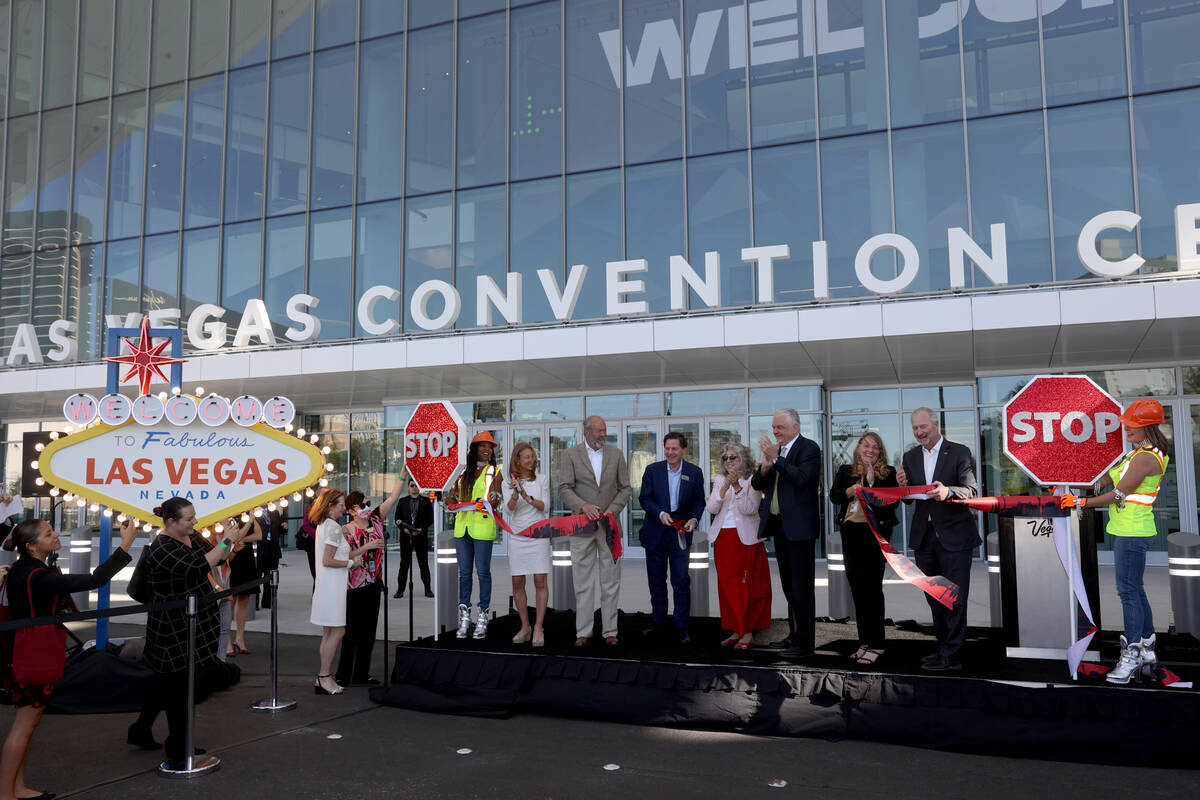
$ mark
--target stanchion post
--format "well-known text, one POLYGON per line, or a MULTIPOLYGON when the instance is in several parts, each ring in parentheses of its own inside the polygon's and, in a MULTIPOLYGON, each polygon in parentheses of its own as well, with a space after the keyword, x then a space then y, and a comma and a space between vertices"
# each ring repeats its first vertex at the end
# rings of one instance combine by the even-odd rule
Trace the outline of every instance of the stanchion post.
POLYGON ((269 590, 271 594, 270 637, 270 697, 255 702, 250 708, 254 711, 275 712, 294 709, 298 703, 293 699, 279 699, 278 694, 278 590, 279 576, 278 569, 273 569, 270 574, 269 590))
POLYGON ((182 770, 174 768, 169 760, 162 762, 159 767, 159 773, 165 776, 187 778, 213 771, 220 767, 220 759, 215 756, 208 756, 197 764, 194 755, 195 699, 197 616, 197 597, 194 593, 186 596, 185 612, 188 624, 187 643, 187 672, 185 737, 184 746, 185 752, 182 770))
MULTIPOLYGON (((1078 615, 1076 609, 1077 603, 1073 578, 1075 573, 1076 555, 1076 543, 1080 528, 1080 509, 1076 506, 1071 509, 1067 534, 1067 563, 1068 607, 1068 616, 1070 628, 1070 636, 1068 647, 1074 645, 1078 640, 1078 615)), ((1070 678, 1074 681, 1078 681, 1078 670, 1074 670, 1070 678)))

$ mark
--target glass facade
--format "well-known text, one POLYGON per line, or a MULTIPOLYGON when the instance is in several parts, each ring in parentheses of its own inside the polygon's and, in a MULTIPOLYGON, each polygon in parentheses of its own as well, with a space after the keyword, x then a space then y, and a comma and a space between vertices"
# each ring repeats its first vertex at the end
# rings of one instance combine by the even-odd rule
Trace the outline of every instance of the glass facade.
MULTIPOLYGON (((0 0, 1 351, 6 351, 19 322, 32 322, 47 349, 49 323, 63 317, 79 324, 80 358, 94 358, 105 315, 220 304, 232 338, 246 299, 264 298, 279 333, 287 329, 286 303, 297 292, 318 297, 321 340, 364 336, 353 309, 360 292, 379 283, 399 290, 401 301, 382 301, 404 333, 425 331, 407 305, 415 286, 442 280, 462 297, 454 328, 554 320, 543 286, 568 286, 574 264, 588 266, 571 319, 601 318, 606 261, 646 259, 644 300, 650 313, 670 312, 669 263, 676 254, 701 273, 710 253, 721 263, 720 308, 755 303, 755 274, 740 256, 746 246, 788 243, 792 254, 776 263, 775 303, 815 300, 811 241, 827 241, 830 300, 867 296, 854 268, 859 246, 877 233, 896 233, 913 242, 921 266, 907 293, 950 289, 949 228, 961 228, 990 253, 992 224, 1004 223, 1012 286, 1098 279, 1081 265, 1074 243, 1083 224, 1102 211, 1123 209, 1143 216, 1135 230, 1104 229, 1095 247, 1110 262, 1141 253, 1143 275, 1176 269, 1173 206, 1198 201, 1200 63, 1189 54, 1200 31, 1200 2, 1193 0, 744 0, 461 0, 0 0), (478 281, 485 277, 504 295, 521 292, 519 320, 478 308, 478 281), (37 276, 65 274, 48 288, 37 276)), ((885 249, 869 265, 878 280, 894 278, 902 265, 885 249)), ((981 271, 968 267, 967 288, 991 285, 981 271)), ((686 291, 685 307, 705 307, 695 290, 686 291)), ((438 318, 440 298, 424 310, 438 318)))

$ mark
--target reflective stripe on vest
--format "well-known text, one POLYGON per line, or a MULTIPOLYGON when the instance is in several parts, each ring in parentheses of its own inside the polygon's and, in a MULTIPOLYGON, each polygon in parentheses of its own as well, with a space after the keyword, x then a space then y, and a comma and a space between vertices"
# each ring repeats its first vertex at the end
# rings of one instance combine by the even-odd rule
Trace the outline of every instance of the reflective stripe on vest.
POLYGON ((1163 454, 1149 446, 1144 446, 1132 452, 1119 464, 1109 471, 1109 475, 1115 487, 1125 475, 1134 458, 1140 453, 1145 452, 1152 454, 1158 459, 1162 470, 1161 474, 1149 476, 1141 481, 1135 491, 1126 496, 1124 506, 1119 508, 1115 503, 1109 506, 1109 519, 1107 530, 1110 534, 1121 536, 1154 536, 1158 532, 1151 507, 1157 498, 1168 460, 1163 454))

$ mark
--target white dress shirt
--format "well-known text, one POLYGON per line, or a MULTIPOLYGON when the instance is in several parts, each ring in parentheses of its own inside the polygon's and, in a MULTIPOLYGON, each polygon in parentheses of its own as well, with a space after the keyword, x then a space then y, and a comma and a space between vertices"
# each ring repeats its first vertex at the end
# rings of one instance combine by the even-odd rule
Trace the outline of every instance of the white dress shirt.
POLYGON ((597 486, 599 486, 601 480, 603 460, 603 444, 598 448, 593 449, 590 445, 585 443, 597 486))
POLYGON ((923 459, 925 474, 925 484, 930 485, 935 481, 933 477, 937 460, 944 438, 939 436, 937 443, 931 448, 922 448, 923 459))

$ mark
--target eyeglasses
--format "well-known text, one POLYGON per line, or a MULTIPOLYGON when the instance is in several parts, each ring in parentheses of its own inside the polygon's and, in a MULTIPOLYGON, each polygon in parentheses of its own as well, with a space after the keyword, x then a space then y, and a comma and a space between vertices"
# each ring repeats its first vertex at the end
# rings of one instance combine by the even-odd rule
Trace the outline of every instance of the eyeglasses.
POLYGON ((721 458, 722 461, 734 461, 739 460, 740 457, 736 455, 722 455, 721 458))

